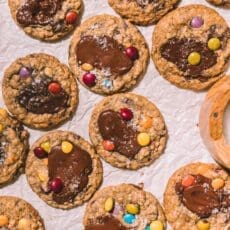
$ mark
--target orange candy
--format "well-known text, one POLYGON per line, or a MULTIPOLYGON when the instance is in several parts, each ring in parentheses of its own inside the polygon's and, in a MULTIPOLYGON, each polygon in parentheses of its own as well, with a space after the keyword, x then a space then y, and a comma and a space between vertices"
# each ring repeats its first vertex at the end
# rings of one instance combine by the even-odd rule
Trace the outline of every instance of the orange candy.
POLYGON ((183 178, 182 182, 182 186, 184 187, 188 187, 194 184, 195 180, 195 178, 191 175, 187 175, 187 176, 183 178))
POLYGON ((103 148, 108 151, 113 151, 115 147, 114 143, 113 142, 108 140, 104 140, 102 144, 103 148))
POLYGON ((150 117, 145 117, 140 123, 143 128, 148 129, 152 127, 153 125, 153 119, 150 117))

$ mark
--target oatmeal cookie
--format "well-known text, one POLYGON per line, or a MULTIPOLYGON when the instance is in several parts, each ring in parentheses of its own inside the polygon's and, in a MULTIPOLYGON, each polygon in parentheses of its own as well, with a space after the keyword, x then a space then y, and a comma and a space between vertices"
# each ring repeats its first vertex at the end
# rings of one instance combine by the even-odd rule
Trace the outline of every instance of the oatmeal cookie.
POLYGON ((190 5, 176 9, 161 19, 155 29, 153 35, 153 40, 152 57, 158 70, 162 76, 172 83, 182 88, 190 89, 198 91, 211 86, 215 82, 221 78, 230 57, 230 30, 224 19, 213 9, 200 5, 190 5))
POLYGON ((88 200, 98 188, 102 180, 102 173, 103 175, 102 165, 99 158, 90 144, 79 136, 71 132, 63 131, 54 131, 46 134, 34 143, 29 153, 26 164, 26 174, 28 182, 35 193, 44 201, 49 205, 56 208, 69 209, 82 204, 88 200))
POLYGON ((193 163, 185 166, 177 170, 170 178, 164 195, 164 205, 166 217, 169 222, 175 230, 201 230, 205 229, 214 230, 227 230, 230 225, 230 176, 228 172, 223 170, 222 168, 215 164, 193 163))
POLYGON ((126 91, 138 83, 136 82, 142 77, 146 70, 149 58, 149 53, 147 45, 144 38, 135 26, 117 17, 108 15, 101 15, 92 17, 84 22, 75 32, 70 45, 69 54, 69 64, 73 73, 83 85, 95 93, 104 94, 113 94, 113 93, 126 91))
POLYGON ((60 63, 55 57, 45 54, 39 53, 41 54, 32 54, 18 59, 9 66, 4 75, 2 88, 4 100, 9 111, 20 121, 26 125, 35 128, 50 128, 59 124, 70 118, 75 111, 78 103, 78 89, 76 81, 74 77, 66 65, 60 63))
POLYGON ((115 229, 126 230, 131 229, 140 230, 147 229, 145 230, 154 229, 166 229, 166 221, 163 210, 160 204, 156 198, 150 193, 145 191, 140 187, 135 185, 129 184, 122 184, 115 186, 109 186, 98 191, 91 200, 88 204, 86 210, 84 218, 84 222, 85 230, 108 230, 106 229, 115 230, 115 229))
POLYGON ((97 153, 110 164, 116 167, 123 168, 132 169, 134 170, 144 166, 150 165, 155 160, 162 154, 166 144, 167 138, 167 129, 163 118, 157 107, 145 97, 129 93, 122 94, 118 94, 107 97, 97 104, 92 114, 89 126, 89 132, 91 140, 96 149, 97 153))
POLYGON ((124 18, 125 18, 134 23, 140 25, 149 25, 155 23, 167 13, 174 8, 174 6, 180 1, 178 0, 126 0, 108 0, 109 3, 112 8, 119 14, 124 18))
POLYGON ((208 2, 217 6, 222 6, 220 7, 228 8, 229 10, 230 6, 230 0, 205 0, 208 2))
POLYGON ((9 115, 4 109, 0 108, 0 187, 5 185, 12 181, 21 169, 22 169, 28 149, 28 140, 29 134, 20 123, 9 115))
POLYGON ((82 0, 24 0, 26 1, 18 0, 7 0, 11 11, 12 16, 15 21, 25 32, 27 34, 37 39, 48 41, 52 41, 60 39, 72 31, 75 27, 79 17, 80 17, 82 6, 82 0))

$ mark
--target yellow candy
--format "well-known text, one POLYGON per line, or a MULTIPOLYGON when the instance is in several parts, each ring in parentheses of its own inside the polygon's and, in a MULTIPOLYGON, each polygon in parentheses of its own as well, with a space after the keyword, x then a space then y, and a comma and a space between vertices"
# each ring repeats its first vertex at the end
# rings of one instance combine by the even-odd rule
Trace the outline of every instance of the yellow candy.
POLYGON ((225 181, 223 179, 219 178, 214 178, 216 179, 213 179, 211 184, 215 191, 216 190, 223 188, 225 184, 225 181))
POLYGON ((48 180, 48 179, 47 175, 40 173, 39 172, 38 176, 41 182, 42 181, 43 182, 48 180))
POLYGON ((127 204, 126 206, 126 210, 128 213, 136 215, 137 214, 140 212, 140 208, 139 205, 133 204, 127 204))
POLYGON ((81 65, 81 68, 85 71, 90 71, 94 68, 93 67, 91 64, 85 63, 81 65))
POLYGON ((67 154, 71 152, 73 148, 73 146, 70 142, 66 141, 63 141, 61 147, 63 152, 67 154))
POLYGON ((219 49, 221 45, 221 43, 219 39, 217 38, 211 38, 210 40, 209 38, 208 45, 209 49, 214 51, 219 49))
POLYGON ((110 197, 108 198, 107 198, 106 202, 105 200, 104 209, 107 213, 108 212, 112 211, 114 206, 114 199, 110 197))
POLYGON ((149 145, 150 141, 151 141, 150 136, 148 133, 140 133, 139 135, 138 133, 137 140, 139 145, 141 146, 145 146, 149 145))
POLYGON ((8 217, 4 215, 0 215, 0 227, 7 226, 9 222, 9 221, 8 217))
POLYGON ((1 123, 0 125, 0 133, 2 133, 4 128, 4 127, 1 123))
POLYGON ((23 218, 19 220, 18 225, 18 229, 21 230, 30 230, 31 229, 30 224, 31 226, 30 220, 26 219, 27 218, 23 218))
POLYGON ((157 221, 153 221, 150 225, 150 230, 163 230, 164 229, 164 225, 163 224, 160 220, 155 220, 157 221))
POLYGON ((192 52, 188 57, 188 63, 192 65, 198 65, 200 63, 201 57, 199 53, 197 52, 192 52))
POLYGON ((210 223, 208 221, 204 220, 199 220, 196 225, 198 230, 209 230, 210 228, 210 223))
POLYGON ((51 148, 51 146, 49 142, 47 141, 48 142, 44 142, 41 144, 41 148, 43 148, 48 154, 50 152, 51 148))
POLYGON ((0 116, 4 118, 8 117, 7 116, 7 111, 5 109, 1 108, 0 109, 0 116))
POLYGON ((153 118, 147 117, 143 119, 140 123, 140 124, 144 129, 148 129, 152 127, 153 120, 151 119, 153 118))

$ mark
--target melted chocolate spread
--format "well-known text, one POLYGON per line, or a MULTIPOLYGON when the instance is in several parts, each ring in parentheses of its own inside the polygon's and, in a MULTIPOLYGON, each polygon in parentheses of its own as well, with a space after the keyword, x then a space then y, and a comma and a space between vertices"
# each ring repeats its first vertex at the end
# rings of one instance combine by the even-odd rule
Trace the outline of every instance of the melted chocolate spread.
POLYGON ((57 11, 61 9, 62 5, 62 0, 27 0, 26 3, 19 8, 16 15, 17 21, 21 24, 26 26, 33 25, 46 25, 54 23, 54 19, 53 18, 57 11))
POLYGON ((61 179, 63 183, 63 190, 59 193, 53 193, 53 200, 61 205, 65 202, 70 201, 87 186, 88 182, 88 177, 92 170, 92 160, 89 154, 85 151, 76 146, 75 145, 71 153, 67 154, 63 153, 60 146, 57 146, 52 148, 48 156, 48 168, 49 176, 50 180, 57 178, 61 179))
POLYGON ((68 108, 68 99, 69 97, 65 90, 61 89, 61 92, 57 94, 53 94, 48 91, 48 86, 51 81, 52 81, 50 78, 46 77, 47 78, 42 78, 37 81, 35 80, 20 91, 18 96, 17 97, 19 104, 30 112, 37 114, 42 114, 46 113, 53 114, 58 112, 64 108, 68 108))
POLYGON ((217 55, 212 51, 208 49, 207 44, 200 41, 196 41, 195 39, 189 39, 185 38, 181 39, 175 38, 170 38, 167 43, 163 44, 161 48, 161 56, 170 62, 174 63, 181 71, 183 71, 186 76, 193 78, 198 78, 203 75, 202 74, 202 70, 203 71, 211 67, 217 63, 217 55), (201 56, 201 62, 197 65, 191 65, 189 64, 187 59, 190 53, 192 53, 193 52, 198 52, 201 56))
POLYGON ((124 53, 124 49, 123 45, 117 43, 117 41, 110 37, 106 36, 99 37, 87 36, 82 37, 77 46, 76 51, 78 62, 82 64, 84 63, 88 63, 101 70, 102 68, 109 69, 111 73, 121 75, 126 73, 132 68, 133 64, 132 60, 124 53))
POLYGON ((113 142, 115 146, 114 152, 115 151, 116 151, 125 156, 132 159, 138 153, 141 148, 138 144, 137 141, 137 132, 132 129, 121 117, 119 113, 116 112, 111 110, 107 110, 100 114, 98 121, 99 130, 104 140, 109 140, 113 142))
POLYGON ((176 184, 175 189, 180 198, 181 201, 188 209, 202 218, 209 217, 214 209, 220 210, 224 208, 230 207, 230 196, 223 193, 224 192, 220 192, 214 191, 214 190, 211 185, 211 179, 210 179, 198 174, 199 175, 194 175, 195 179, 195 184, 186 188, 183 188, 182 184, 180 182, 176 184))
POLYGON ((119 220, 115 218, 112 216, 105 216, 97 219, 97 223, 93 223, 86 226, 85 229, 86 230, 126 230, 127 228, 122 225, 119 220))

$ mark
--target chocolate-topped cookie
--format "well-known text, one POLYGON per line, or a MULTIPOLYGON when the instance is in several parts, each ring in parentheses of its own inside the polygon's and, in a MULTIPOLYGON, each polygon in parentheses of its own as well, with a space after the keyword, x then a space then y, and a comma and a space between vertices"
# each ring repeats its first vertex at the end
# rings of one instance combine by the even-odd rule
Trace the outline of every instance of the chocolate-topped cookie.
POLYGON ((96 149, 97 153, 109 163, 115 167, 131 169, 135 170, 141 167, 149 165, 162 154, 166 144, 167 138, 167 132, 164 120, 160 112, 155 105, 144 97, 129 93, 119 94, 107 97, 98 104, 93 111, 89 126, 89 132, 91 140, 96 149))
POLYGON ((135 185, 129 184, 121 184, 116 186, 109 186, 98 191, 90 201, 87 206, 84 218, 84 222, 85 230, 126 230, 130 229, 141 230, 157 229, 162 230, 166 229, 166 221, 163 210, 160 204, 156 198, 150 193, 145 191, 140 187, 135 185))
POLYGON ((6 110, 0 108, 0 187, 1 187, 8 183, 12 181, 19 171, 23 165, 25 160, 29 145, 28 140, 29 134, 19 122, 8 114, 6 110))
POLYGON ((80 15, 82 7, 82 0, 27 0, 23 1, 19 0, 9 0, 8 2, 11 12, 13 18, 20 27, 29 35, 35 38, 46 41, 51 41, 60 39, 66 35, 75 28, 76 24, 79 20, 80 15))
POLYGON ((38 212, 34 207, 25 201, 19 198, 10 196, 0 196, 0 229, 5 230, 12 230, 16 229, 19 230, 44 230, 45 228, 43 221, 38 212))
POLYGON ((178 0, 108 0, 109 3, 112 8, 119 14, 133 23, 140 25, 148 25, 152 24, 156 22, 161 18, 168 12, 173 9, 175 5, 180 1, 178 0))
POLYGON ((205 0, 208 2, 214 5, 226 8, 230 8, 230 0, 205 0))
POLYGON ((78 89, 76 81, 69 69, 65 65, 60 63, 57 59, 52 56, 45 54, 32 54, 25 57, 17 59, 16 61, 11 64, 5 72, 3 80, 3 94, 4 100, 9 111, 19 120, 25 124, 34 128, 48 128, 57 125, 70 118, 73 114, 78 103, 78 89))
POLYGON ((153 39, 152 58, 160 74, 169 81, 179 87, 195 90, 201 90, 211 86, 214 83, 221 78, 230 57, 230 30, 224 19, 214 10, 202 5, 190 5, 176 9, 160 20, 155 29, 153 35, 153 39))
POLYGON ((65 131, 54 131, 46 134, 33 144, 29 153, 26 165, 26 173, 27 179, 34 192, 43 200, 48 204, 56 208, 67 209, 80 205, 89 199, 98 188, 102 180, 102 173, 103 175, 102 165, 99 158, 96 154, 93 148, 89 143, 79 136, 73 133, 65 131))
POLYGON ((214 164, 196 163, 192 163, 181 168, 176 171, 169 180, 164 196, 164 206, 167 219, 174 229, 178 229, 185 230, 189 229, 194 230, 201 230, 205 229, 209 230, 224 230, 228 229, 230 222, 229 223, 230 203, 230 178, 229 173, 218 166, 214 164))
POLYGON ((128 90, 136 84, 146 70, 149 56, 148 48, 144 38, 135 26, 134 26, 128 22, 116 17, 108 15, 101 15, 92 17, 84 22, 76 31, 71 42, 69 52, 69 64, 73 73, 83 85, 95 93, 104 94, 111 94, 128 90))

